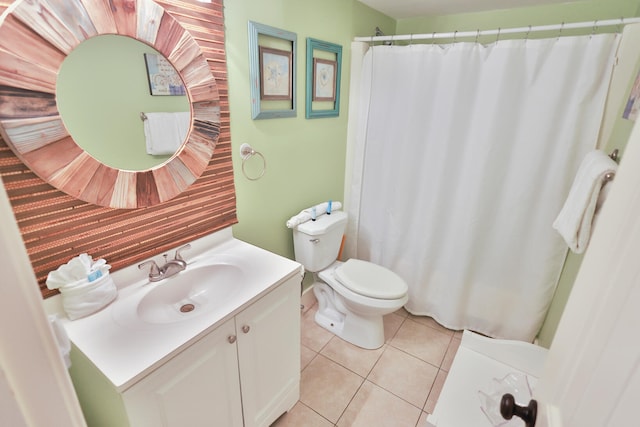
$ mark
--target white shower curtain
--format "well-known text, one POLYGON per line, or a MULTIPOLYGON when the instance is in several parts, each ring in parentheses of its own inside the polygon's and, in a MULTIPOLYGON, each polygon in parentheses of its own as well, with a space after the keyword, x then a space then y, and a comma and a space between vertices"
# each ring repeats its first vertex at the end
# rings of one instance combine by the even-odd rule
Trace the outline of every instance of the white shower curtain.
POLYGON ((408 312, 431 316, 448 328, 473 330, 495 337, 532 341, 542 324, 563 264, 567 246, 550 226, 562 206, 583 155, 595 147, 619 36, 609 34, 536 40, 505 40, 486 46, 471 42, 447 45, 374 46, 364 56, 353 161, 346 207, 352 217, 347 240, 351 240, 352 256, 382 264, 402 276, 409 284, 408 312))

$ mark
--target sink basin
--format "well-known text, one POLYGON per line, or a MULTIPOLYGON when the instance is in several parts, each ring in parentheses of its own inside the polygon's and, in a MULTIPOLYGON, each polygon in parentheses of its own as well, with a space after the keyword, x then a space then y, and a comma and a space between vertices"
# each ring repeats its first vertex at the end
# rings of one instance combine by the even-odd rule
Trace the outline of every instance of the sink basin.
POLYGON ((148 323, 171 323, 185 320, 197 315, 205 313, 214 304, 223 304, 238 292, 242 283, 242 270, 237 266, 229 264, 212 264, 189 268, 152 286, 156 286, 139 301, 136 311, 139 318, 148 323))
POLYGON ((213 263, 190 265, 184 270, 171 277, 158 282, 144 284, 138 293, 113 305, 113 317, 116 322, 124 326, 160 325, 186 321, 219 309, 232 299, 242 290, 245 279, 245 272, 235 259, 230 262, 224 261, 213 263))

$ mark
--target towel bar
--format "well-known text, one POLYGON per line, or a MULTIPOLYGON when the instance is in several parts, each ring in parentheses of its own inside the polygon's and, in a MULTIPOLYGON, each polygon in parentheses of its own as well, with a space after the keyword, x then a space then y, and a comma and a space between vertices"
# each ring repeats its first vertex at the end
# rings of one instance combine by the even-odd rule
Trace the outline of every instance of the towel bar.
MULTIPOLYGON (((615 172, 606 173, 603 179, 603 185, 613 180, 615 176, 615 172)), ((619 152, 619 151, 616 147, 609 155, 610 158, 616 162, 618 162, 619 152)))
POLYGON ((261 178, 265 174, 267 165, 266 160, 263 154, 258 151, 255 151, 248 143, 243 143, 240 148, 240 151, 242 159, 242 172, 245 177, 251 181, 255 181, 261 178), (260 173, 255 177, 251 177, 246 173, 245 168, 245 162, 254 155, 258 155, 262 160, 262 169, 260 173))

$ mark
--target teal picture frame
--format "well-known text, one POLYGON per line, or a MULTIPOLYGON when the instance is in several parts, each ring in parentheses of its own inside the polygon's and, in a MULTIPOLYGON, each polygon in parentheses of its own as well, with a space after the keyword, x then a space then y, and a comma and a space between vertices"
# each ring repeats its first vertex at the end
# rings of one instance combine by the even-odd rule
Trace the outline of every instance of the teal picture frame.
MULTIPOLYGON (((332 43, 312 38, 306 38, 306 92, 305 115, 306 119, 335 117, 339 116, 342 55, 342 46, 332 43), (319 77, 316 72, 321 66, 326 70, 332 66, 336 66, 333 74, 334 92, 333 100, 329 101, 332 97, 316 96, 319 94, 314 92, 317 88, 316 82, 319 77)), ((329 71, 327 79, 331 78, 329 71)))
POLYGON ((253 120, 296 117, 296 57, 297 35, 291 32, 255 22, 249 20, 248 25, 250 79, 251 112, 253 120), (261 71, 261 46, 263 51, 267 48, 285 50, 291 53, 290 65, 286 70, 290 93, 287 100, 275 100, 264 97, 262 87, 263 77, 261 71), (262 43, 268 40, 270 43, 262 43), (286 102, 287 106, 283 107, 286 102))

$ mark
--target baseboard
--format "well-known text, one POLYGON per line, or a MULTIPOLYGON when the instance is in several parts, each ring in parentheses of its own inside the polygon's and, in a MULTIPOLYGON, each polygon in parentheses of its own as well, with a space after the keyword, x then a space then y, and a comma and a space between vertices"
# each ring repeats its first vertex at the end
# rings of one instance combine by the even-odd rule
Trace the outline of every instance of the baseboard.
POLYGON ((305 312, 315 305, 317 301, 315 295, 312 290, 313 286, 309 286, 304 290, 302 295, 301 298, 301 306, 302 312, 305 312))

